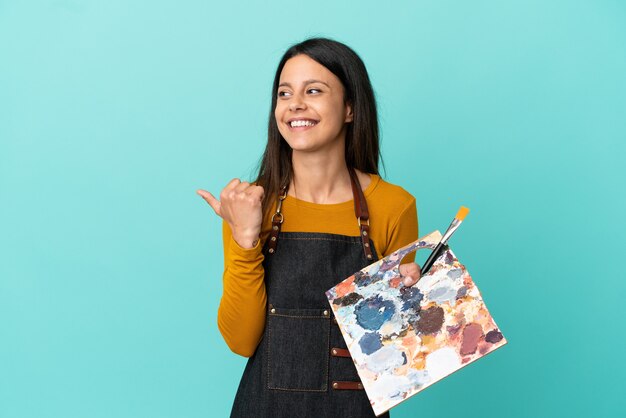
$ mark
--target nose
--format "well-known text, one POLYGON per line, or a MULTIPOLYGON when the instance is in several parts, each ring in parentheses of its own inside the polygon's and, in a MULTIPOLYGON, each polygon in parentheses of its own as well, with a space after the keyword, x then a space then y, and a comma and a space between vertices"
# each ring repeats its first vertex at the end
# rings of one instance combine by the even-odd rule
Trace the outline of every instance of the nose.
POLYGON ((300 94, 294 94, 289 102, 289 110, 292 111, 302 110, 306 108, 306 106, 305 102, 300 94))

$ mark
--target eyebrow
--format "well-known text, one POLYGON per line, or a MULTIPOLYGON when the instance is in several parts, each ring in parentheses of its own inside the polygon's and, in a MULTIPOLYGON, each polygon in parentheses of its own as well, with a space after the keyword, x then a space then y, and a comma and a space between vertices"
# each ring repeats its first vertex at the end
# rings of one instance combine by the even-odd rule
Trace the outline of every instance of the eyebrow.
MULTIPOLYGON (((329 84, 323 81, 315 79, 309 79, 304 82, 304 86, 305 85, 316 83, 320 83, 325 85, 330 88, 329 84)), ((278 87, 287 86, 287 87, 291 87, 291 84, 287 82, 282 82, 284 83, 280 83, 278 87)))

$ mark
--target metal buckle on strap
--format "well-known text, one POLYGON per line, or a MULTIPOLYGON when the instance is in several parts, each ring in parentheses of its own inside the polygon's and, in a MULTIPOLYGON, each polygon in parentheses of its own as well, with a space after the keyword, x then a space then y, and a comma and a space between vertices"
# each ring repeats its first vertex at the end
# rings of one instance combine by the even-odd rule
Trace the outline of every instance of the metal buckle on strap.
POLYGON ((273 224, 274 223, 277 215, 280 215, 280 220, 277 222, 282 223, 283 223, 284 217, 282 213, 281 214, 282 204, 283 200, 285 200, 287 196, 287 188, 283 188, 282 193, 279 197, 276 211, 273 215, 271 220, 273 224))
POLYGON ((278 199, 276 211, 272 216, 271 220, 272 228, 270 232, 268 253, 273 254, 276 252, 276 247, 278 236, 280 232, 281 225, 284 220, 284 216, 281 211, 282 207, 282 202, 286 199, 287 195, 287 187, 283 187, 280 194, 278 199))
POLYGON ((271 222, 273 223, 277 222, 282 224, 284 220, 284 215, 278 211, 272 215, 271 222), (276 217, 279 215, 280 216, 280 220, 276 221, 276 217))

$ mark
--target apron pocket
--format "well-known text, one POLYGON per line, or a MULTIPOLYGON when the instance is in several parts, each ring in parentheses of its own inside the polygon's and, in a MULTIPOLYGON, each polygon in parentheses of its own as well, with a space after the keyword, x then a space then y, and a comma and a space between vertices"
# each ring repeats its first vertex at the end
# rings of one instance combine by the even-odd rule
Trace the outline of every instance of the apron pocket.
POLYGON ((280 390, 322 392, 327 390, 328 380, 330 323, 329 309, 287 309, 270 306, 267 327, 267 341, 268 363, 267 374, 268 388, 280 390))

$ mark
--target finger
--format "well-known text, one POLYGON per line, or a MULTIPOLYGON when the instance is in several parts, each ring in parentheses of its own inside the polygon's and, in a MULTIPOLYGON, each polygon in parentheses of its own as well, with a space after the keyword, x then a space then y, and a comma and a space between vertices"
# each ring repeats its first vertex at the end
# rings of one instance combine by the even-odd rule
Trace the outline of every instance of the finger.
POLYGON ((399 268, 401 275, 412 275, 418 271, 418 267, 417 264, 413 263, 407 263, 399 265, 399 268))
POLYGON ((238 178, 234 178, 224 187, 220 193, 220 200, 223 201, 228 198, 233 196, 234 192, 234 190, 241 182, 238 178))
POLYGON ((403 280, 403 284, 408 287, 412 286, 418 282, 418 279, 413 277, 414 276, 405 276, 403 280))
POLYGON ((252 197, 254 197, 258 199, 259 200, 263 200, 264 195, 264 191, 263 187, 259 186, 252 186, 247 189, 246 189, 245 193, 252 197))
POLYGON ((222 191, 222 194, 227 191, 229 191, 233 189, 238 186, 241 182, 240 179, 236 178, 234 178, 226 185, 222 191))
POLYGON ((245 182, 240 182, 234 189, 235 192, 245 192, 250 186, 250 184, 251 183, 243 181, 245 182))
POLYGON ((400 265, 399 269, 400 273, 404 278, 403 282, 405 286, 410 286, 414 285, 418 281, 421 276, 421 270, 419 266, 415 263, 408 263, 400 265))
POLYGON ((419 264, 415 263, 411 263, 415 266, 415 271, 413 271, 412 276, 415 277, 415 281, 418 281, 422 276, 422 269, 419 264))
POLYGON ((213 196, 210 192, 203 190, 198 190, 197 193, 198 194, 208 203, 217 215, 221 217, 221 205, 220 201, 213 196))

